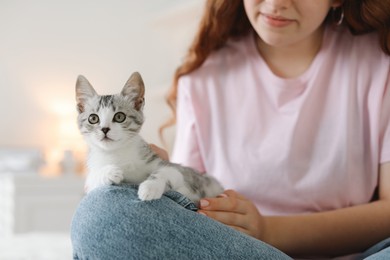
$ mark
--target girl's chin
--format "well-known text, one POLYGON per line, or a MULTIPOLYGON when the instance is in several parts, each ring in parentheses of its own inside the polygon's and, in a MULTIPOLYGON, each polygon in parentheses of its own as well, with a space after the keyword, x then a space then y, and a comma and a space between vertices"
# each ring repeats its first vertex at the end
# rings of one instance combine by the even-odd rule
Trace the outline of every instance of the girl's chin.
POLYGON ((274 47, 281 47, 289 45, 291 41, 291 37, 285 34, 281 34, 272 32, 267 32, 265 33, 260 33, 259 36, 260 37, 262 42, 263 42, 267 45, 274 47))

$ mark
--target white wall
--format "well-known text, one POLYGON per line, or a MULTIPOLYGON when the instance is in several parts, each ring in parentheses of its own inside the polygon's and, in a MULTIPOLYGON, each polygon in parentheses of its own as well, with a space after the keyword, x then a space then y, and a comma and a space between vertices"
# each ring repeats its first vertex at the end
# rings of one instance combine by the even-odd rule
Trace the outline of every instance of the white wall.
MULTIPOLYGON (((151 99, 155 102, 163 104, 162 95, 170 84, 174 69, 180 62, 195 32, 203 2, 199 0, 62 0, 0 0, 0 147, 23 147, 30 146, 46 148, 58 145, 66 146, 80 141, 75 122, 76 116, 74 98, 74 86, 77 75, 84 74, 101 94, 105 94, 119 92, 125 82, 133 71, 139 71, 143 76, 147 89, 147 93, 157 93, 151 99)), ((151 111, 152 105, 146 101, 147 121, 144 131, 150 142, 158 142, 156 128, 169 114, 168 109, 160 114, 160 110, 151 111)))

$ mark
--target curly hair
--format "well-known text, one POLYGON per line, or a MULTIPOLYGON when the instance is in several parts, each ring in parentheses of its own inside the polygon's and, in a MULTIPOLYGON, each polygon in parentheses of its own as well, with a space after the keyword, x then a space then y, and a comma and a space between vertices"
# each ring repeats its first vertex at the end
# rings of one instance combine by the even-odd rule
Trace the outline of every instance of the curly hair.
MULTIPOLYGON (((176 120, 176 108, 178 85, 178 81, 180 77, 193 71, 200 67, 209 55, 213 52, 223 47, 228 39, 237 39, 242 37, 254 30, 247 17, 242 0, 207 0, 203 15, 200 21, 199 28, 183 62, 175 71, 172 85, 167 94, 166 100, 173 113, 172 117, 164 124, 160 128, 160 136, 163 141, 162 134, 164 129, 175 124, 176 120)), ((348 27, 352 34, 357 35, 363 34, 375 31, 378 32, 379 43, 384 53, 390 56, 390 0, 344 0, 339 10, 344 13, 344 17, 343 24, 348 27)), ((336 11, 330 11, 327 18, 330 22, 337 23, 336 18, 332 14, 336 11)))

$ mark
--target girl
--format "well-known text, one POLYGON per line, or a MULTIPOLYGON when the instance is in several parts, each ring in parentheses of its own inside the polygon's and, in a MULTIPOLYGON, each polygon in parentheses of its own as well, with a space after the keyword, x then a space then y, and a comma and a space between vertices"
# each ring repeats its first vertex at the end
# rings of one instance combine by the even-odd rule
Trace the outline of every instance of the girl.
POLYGON ((383 259, 390 256, 390 249, 385 249, 390 232, 390 100, 390 47, 389 38, 390 0, 211 0, 207 2, 198 33, 182 66, 178 68, 168 100, 176 115, 171 122, 177 122, 177 135, 172 160, 215 176, 228 189, 216 198, 202 199, 198 215, 171 201, 188 203, 176 193, 148 205, 137 203, 135 190, 121 187, 106 187, 90 194, 83 200, 73 219, 72 238, 76 260, 97 256, 103 259, 123 259, 157 257, 163 258, 262 259, 315 258, 347 256, 357 258, 383 259))

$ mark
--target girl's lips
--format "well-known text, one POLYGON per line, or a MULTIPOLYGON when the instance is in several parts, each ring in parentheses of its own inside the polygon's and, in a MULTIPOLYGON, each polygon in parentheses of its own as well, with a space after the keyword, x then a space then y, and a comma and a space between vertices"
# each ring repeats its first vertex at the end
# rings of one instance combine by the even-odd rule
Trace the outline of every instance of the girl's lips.
POLYGON ((262 13, 261 15, 264 21, 269 25, 273 27, 284 27, 289 25, 294 22, 294 20, 288 19, 283 17, 275 16, 264 14, 262 13))

